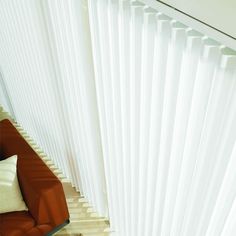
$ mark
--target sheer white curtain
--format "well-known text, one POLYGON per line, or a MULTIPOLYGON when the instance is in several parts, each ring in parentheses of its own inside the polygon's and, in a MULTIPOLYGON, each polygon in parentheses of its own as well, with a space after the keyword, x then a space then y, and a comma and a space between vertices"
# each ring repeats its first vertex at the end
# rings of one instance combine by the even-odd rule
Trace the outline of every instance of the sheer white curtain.
POLYGON ((1 87, 9 96, 16 120, 24 127, 29 134, 53 160, 57 166, 61 168, 66 176, 71 180, 73 185, 81 192, 101 215, 108 216, 105 181, 98 118, 94 82, 93 63, 92 61, 86 1, 57 1, 26 0, 22 1, 12 0, 2 0, 0 4, 0 64, 4 83, 7 87, 8 91, 1 87))
POLYGON ((111 222, 119 235, 135 236, 178 235, 230 235, 225 232, 236 232, 233 222, 235 193, 229 192, 235 188, 234 172, 230 163, 236 158, 234 150, 236 134, 236 57, 234 52, 201 34, 138 1, 89 0, 90 23, 92 39, 98 105, 101 125, 101 133, 107 182, 109 208, 111 212, 111 222), (227 184, 225 178, 230 178, 227 184))
POLYGON ((101 215, 109 216, 111 227, 117 235, 128 236, 153 236, 160 235, 199 236, 234 235, 236 231, 235 225, 236 207, 235 201, 236 193, 236 144, 236 55, 234 51, 145 4, 147 1, 113 0, 64 1, 60 0, 23 0, 24 4, 16 0, 4 1, 0 1, 0 63, 5 87, 1 86, 0 99, 6 104, 10 104, 17 120, 52 158, 101 215))

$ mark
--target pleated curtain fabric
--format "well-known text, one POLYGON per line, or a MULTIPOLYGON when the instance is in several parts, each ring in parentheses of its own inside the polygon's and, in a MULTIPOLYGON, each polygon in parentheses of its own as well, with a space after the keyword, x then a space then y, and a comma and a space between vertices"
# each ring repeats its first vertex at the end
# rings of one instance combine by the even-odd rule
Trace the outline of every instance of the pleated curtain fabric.
POLYGON ((229 216, 229 211, 234 211, 232 198, 226 200, 232 193, 233 185, 227 184, 228 191, 223 191, 225 179, 230 167, 230 162, 236 158, 233 149, 235 145, 236 91, 235 83, 236 59, 235 54, 218 43, 138 1, 89 0, 89 8, 97 97, 99 111, 102 142, 107 182, 108 199, 112 226, 118 231, 118 235, 144 236, 171 235, 175 236, 204 235, 234 235, 226 233, 229 229, 236 233, 236 229, 229 216), (220 202, 221 193, 226 198, 220 202), (225 205, 232 206, 226 209, 225 205))
POLYGON ((0 100, 3 105, 10 107, 16 119, 65 173, 75 186, 90 202, 99 213, 109 218, 114 235, 129 236, 218 236, 232 236, 236 234, 236 143, 236 53, 228 48, 189 27, 146 5, 142 1, 120 0, 98 0, 78 1, 48 0, 36 1, 24 0, 24 4, 14 0, 0 2, 0 17, 0 65, 2 73, 0 100))
POLYGON ((108 216, 105 178, 99 128, 95 89, 94 84, 93 69, 87 11, 86 10, 86 1, 42 0, 25 0, 21 1, 15 0, 2 0, 0 4, 0 64, 2 72, 2 83, 1 89, 8 92, 9 99, 3 96, 0 101, 12 106, 14 113, 14 117, 17 121, 72 182, 73 186, 85 196, 96 211, 103 216, 108 216))

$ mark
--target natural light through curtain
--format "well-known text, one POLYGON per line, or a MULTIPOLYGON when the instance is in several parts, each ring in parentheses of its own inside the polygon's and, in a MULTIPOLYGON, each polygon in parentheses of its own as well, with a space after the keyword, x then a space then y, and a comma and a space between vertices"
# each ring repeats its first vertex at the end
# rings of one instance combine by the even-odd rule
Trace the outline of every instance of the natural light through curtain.
MULTIPOLYGON (((42 0, 26 0, 22 1, 14 0, 2 0, 0 4, 0 65, 2 74, 1 85, 1 94, 7 93, 10 99, 6 100, 6 97, 1 96, 1 103, 12 106, 14 112, 13 116, 19 123, 71 181, 74 186, 84 195, 99 214, 108 217, 105 181, 96 102, 96 95, 94 85, 93 70, 87 12, 86 7, 86 1, 42 0)), ((3 107, 12 113, 9 107, 3 107)))
POLYGON ((236 130, 236 54, 203 35, 137 1, 89 0, 90 23, 93 47, 97 96, 101 126, 101 133, 107 182, 109 208, 112 225, 119 235, 136 236, 179 235, 183 236, 196 235, 233 235, 236 230, 232 217, 235 213, 234 205, 236 176, 231 164, 236 158, 234 150, 236 130))
POLYGON ((162 236, 166 235, 179 236, 233 236, 236 232, 236 143, 236 53, 202 34, 149 7, 140 1, 122 0, 33 0, 1 0, 0 5, 0 102, 16 119, 61 169, 101 215, 109 217, 111 226, 117 236, 162 236))

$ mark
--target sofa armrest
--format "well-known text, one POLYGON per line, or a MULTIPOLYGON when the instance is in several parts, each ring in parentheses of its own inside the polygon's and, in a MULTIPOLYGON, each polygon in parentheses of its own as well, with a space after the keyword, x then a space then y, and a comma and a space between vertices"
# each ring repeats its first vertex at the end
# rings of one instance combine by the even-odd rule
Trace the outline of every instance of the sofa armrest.
POLYGON ((57 226, 63 223, 69 219, 69 215, 64 194, 63 188, 61 182, 55 177, 45 176, 45 174, 42 174, 42 177, 34 177, 27 171, 23 168, 18 170, 18 176, 23 196, 31 214, 39 225, 44 224, 49 224, 53 226, 57 226))

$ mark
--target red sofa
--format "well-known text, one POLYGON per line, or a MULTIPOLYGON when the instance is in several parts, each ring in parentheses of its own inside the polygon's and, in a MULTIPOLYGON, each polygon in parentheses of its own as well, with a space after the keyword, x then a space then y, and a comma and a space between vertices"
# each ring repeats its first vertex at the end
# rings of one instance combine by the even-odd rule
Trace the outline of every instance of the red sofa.
POLYGON ((0 214, 0 236, 34 236, 51 235, 56 231, 68 223, 69 223, 69 215, 65 197, 62 185, 58 179, 37 154, 21 136, 9 120, 6 119, 0 122, 0 160, 17 154, 18 158, 17 165, 17 173, 20 186, 24 200, 29 210, 30 211, 23 211, 0 214))

